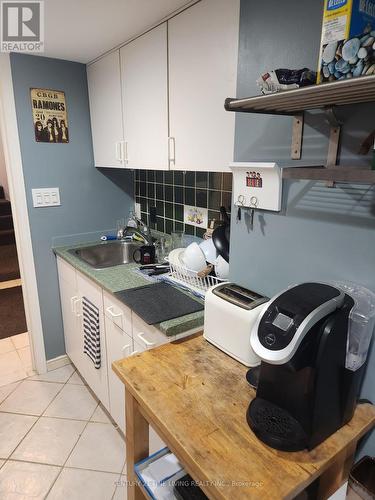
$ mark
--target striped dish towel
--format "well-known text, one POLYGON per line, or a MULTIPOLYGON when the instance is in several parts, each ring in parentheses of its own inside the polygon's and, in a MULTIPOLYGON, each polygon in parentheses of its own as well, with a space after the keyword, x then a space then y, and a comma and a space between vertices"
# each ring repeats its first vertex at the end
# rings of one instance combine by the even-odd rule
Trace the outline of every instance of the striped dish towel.
POLYGON ((83 297, 82 302, 83 325, 84 341, 84 353, 88 355, 92 361, 96 369, 101 368, 101 355, 100 336, 100 332, 99 309, 85 297, 83 297))

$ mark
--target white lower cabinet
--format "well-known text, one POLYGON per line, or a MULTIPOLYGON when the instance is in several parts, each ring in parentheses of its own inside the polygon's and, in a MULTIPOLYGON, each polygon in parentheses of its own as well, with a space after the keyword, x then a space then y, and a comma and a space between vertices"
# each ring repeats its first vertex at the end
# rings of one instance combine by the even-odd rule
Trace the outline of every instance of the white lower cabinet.
POLYGON ((123 331, 111 320, 106 317, 105 322, 107 349, 108 377, 109 396, 110 408, 110 413, 112 417, 118 425, 124 434, 126 434, 125 423, 125 390, 124 385, 113 371, 112 368, 112 363, 117 360, 130 356, 133 351, 133 338, 123 331))
MULTIPOLYGON (((171 341, 174 337, 168 338, 160 330, 147 324, 127 307, 87 277, 83 275, 59 257, 57 261, 60 287, 60 292, 66 350, 69 357, 89 386, 108 411, 123 433, 126 434, 125 417, 125 390, 124 386, 112 369, 112 363, 118 360, 171 341), (101 346, 101 366, 99 370, 95 368, 92 361, 83 351, 83 344, 84 340, 82 314, 82 301, 85 298, 98 308, 101 346)), ((166 446, 151 426, 149 442, 150 452, 154 453, 166 446)))

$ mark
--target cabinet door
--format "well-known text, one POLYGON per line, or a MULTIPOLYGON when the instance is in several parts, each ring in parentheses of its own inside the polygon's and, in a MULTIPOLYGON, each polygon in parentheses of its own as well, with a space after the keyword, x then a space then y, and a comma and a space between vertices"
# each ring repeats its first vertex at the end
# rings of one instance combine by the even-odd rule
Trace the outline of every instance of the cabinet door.
POLYGON ((240 0, 203 0, 168 21, 169 77, 170 135, 175 139, 175 164, 170 167, 179 170, 207 170, 212 171, 229 170, 228 164, 233 161, 235 114, 224 111, 224 99, 236 94, 239 24, 239 12, 240 0))
POLYGON ((64 330, 65 348, 67 354, 73 363, 77 366, 79 362, 80 356, 79 318, 78 315, 79 297, 75 286, 70 281, 66 279, 59 265, 59 276, 60 296, 64 330))
POLYGON ((113 321, 106 317, 105 320, 107 353, 108 375, 109 389, 110 413, 112 417, 119 426, 123 433, 126 434, 125 423, 125 387, 116 374, 112 371, 112 363, 117 360, 127 357, 133 353, 133 342, 132 337, 128 335, 117 326, 113 321))
POLYGON ((80 334, 80 347, 81 351, 79 364, 76 365, 90 387, 103 404, 109 410, 108 384, 107 369, 107 357, 106 352, 105 329, 103 305, 102 289, 90 280, 77 272, 77 288, 81 306, 80 315, 81 313, 80 334), (100 343, 101 359, 101 367, 97 370, 88 355, 83 352, 84 339, 82 313, 82 302, 83 298, 88 299, 92 304, 98 308, 99 314, 100 343))
POLYGON ((91 122, 94 154, 95 166, 100 167, 123 167, 123 130, 121 100, 121 83, 119 51, 116 51, 105 56, 96 62, 87 67, 91 122))
POLYGON ((129 168, 146 169, 168 169, 168 131, 167 48, 167 31, 166 22, 120 49, 121 61, 122 89, 126 163, 129 168))

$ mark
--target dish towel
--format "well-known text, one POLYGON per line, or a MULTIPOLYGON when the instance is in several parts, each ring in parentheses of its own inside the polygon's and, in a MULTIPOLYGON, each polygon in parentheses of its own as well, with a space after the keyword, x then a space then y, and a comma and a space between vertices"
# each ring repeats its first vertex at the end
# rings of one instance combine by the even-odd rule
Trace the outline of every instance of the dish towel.
POLYGON ((92 361, 96 369, 100 369, 101 365, 101 357, 100 332, 99 309, 85 297, 83 297, 82 302, 83 325, 84 341, 84 353, 88 355, 92 361))

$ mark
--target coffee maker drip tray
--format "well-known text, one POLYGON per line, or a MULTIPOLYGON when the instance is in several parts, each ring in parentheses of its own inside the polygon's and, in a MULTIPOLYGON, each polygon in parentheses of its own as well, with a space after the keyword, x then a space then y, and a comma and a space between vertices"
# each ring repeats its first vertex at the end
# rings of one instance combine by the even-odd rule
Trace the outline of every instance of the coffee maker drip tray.
POLYGON ((250 427, 258 438, 266 444, 273 448, 283 451, 299 451, 307 448, 308 439, 306 434, 299 422, 295 419, 285 410, 277 406, 266 400, 259 398, 255 398, 251 402, 247 411, 247 421, 250 427))

